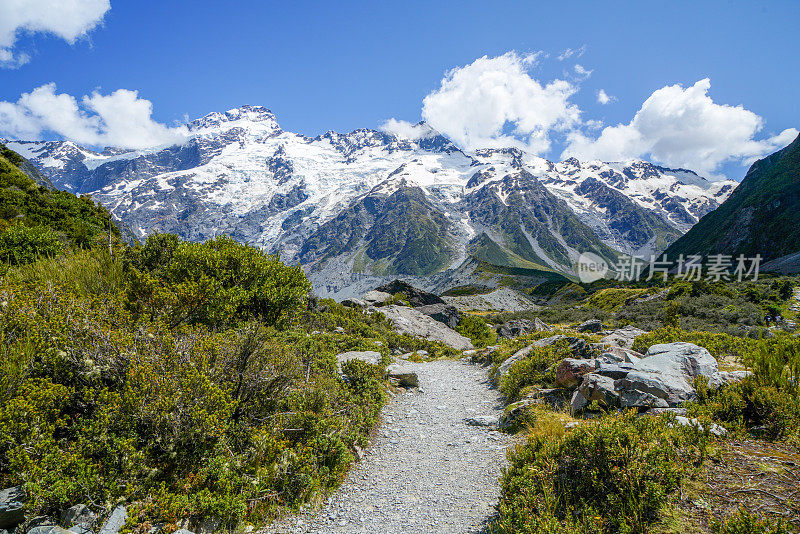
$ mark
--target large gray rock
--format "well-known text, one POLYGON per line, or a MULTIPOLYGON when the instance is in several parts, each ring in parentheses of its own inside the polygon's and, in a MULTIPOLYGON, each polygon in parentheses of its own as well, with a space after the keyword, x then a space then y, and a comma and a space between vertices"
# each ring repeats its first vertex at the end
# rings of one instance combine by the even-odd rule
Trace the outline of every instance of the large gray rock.
POLYGON ((599 332, 603 329, 603 325, 601 321, 597 319, 591 319, 586 321, 580 325, 576 329, 577 331, 583 333, 594 333, 599 332))
POLYGON ((418 311, 446 325, 451 329, 455 329, 458 324, 460 318, 458 310, 454 306, 447 304, 432 304, 414 308, 418 311))
POLYGON ((583 376, 587 374, 595 371, 597 363, 594 359, 582 359, 566 358, 560 362, 555 371, 555 382, 556 386, 571 388, 577 385, 581 382, 583 376))
POLYGON ((0 529, 12 528, 24 520, 25 506, 25 493, 21 485, 1 490, 0 491, 0 529))
POLYGON ((394 305, 384 306, 380 311, 387 317, 398 332, 426 339, 430 341, 437 341, 445 344, 456 350, 466 350, 474 348, 470 340, 447 326, 412 308, 394 305))
POLYGON ((401 280, 395 280, 377 288, 376 291, 387 293, 393 295, 400 293, 403 294, 410 304, 414 307, 436 304, 443 304, 446 302, 438 296, 415 287, 401 280))
POLYGON ((377 306, 381 305, 391 300, 393 297, 391 294, 375 290, 372 290, 363 295, 362 300, 366 305, 377 306))
POLYGON ((498 368, 496 378, 499 382, 505 376, 510 368, 516 363, 528 357, 531 352, 537 348, 541 348, 549 346, 561 340, 565 340, 570 344, 570 348, 575 358, 585 358, 589 356, 590 352, 588 345, 583 339, 575 337, 570 337, 562 335, 556 335, 538 340, 518 351, 513 355, 504 361, 498 368))
POLYGON ((617 381, 617 389, 622 391, 631 390, 647 393, 665 401, 670 406, 676 406, 685 401, 695 399, 696 392, 692 384, 694 378, 701 375, 710 378, 718 371, 717 361, 706 349, 690 343, 678 342, 652 346, 640 361, 634 364, 634 369, 624 377, 617 381))
POLYGON ((634 342, 637 337, 648 332, 629 325, 623 328, 615 330, 601 339, 601 343, 630 349, 633 345, 634 342))
POLYGON ((571 402, 571 407, 574 414, 582 410, 590 403, 595 401, 604 406, 609 407, 616 407, 619 403, 619 395, 615 390, 615 383, 613 379, 593 373, 584 376, 580 385, 573 394, 571 402))
POLYGON ((55 525, 46 525, 34 527, 27 531, 27 534, 72 534, 72 532, 65 529, 59 526, 55 525))
POLYGON ((61 516, 61 522, 67 529, 74 526, 81 527, 86 527, 90 531, 96 520, 96 516, 85 504, 79 504, 71 507, 64 511, 61 516))
POLYGON ((650 409, 664 409, 669 407, 667 401, 663 399, 646 392, 634 390, 625 390, 620 392, 620 407, 623 408, 650 409))
POLYGON ((721 371, 713 374, 709 380, 709 386, 713 389, 719 388, 728 385, 739 382, 748 376, 754 374, 750 371, 741 370, 739 371, 733 371, 727 372, 721 371))
POLYGON ((115 507, 110 516, 106 520, 99 531, 99 534, 118 534, 125 524, 127 519, 127 511, 125 506, 121 505, 115 507))
POLYGON ((387 377, 397 383, 397 385, 404 387, 419 387, 419 382, 417 374, 413 370, 406 366, 399 364, 393 364, 387 367, 387 377))

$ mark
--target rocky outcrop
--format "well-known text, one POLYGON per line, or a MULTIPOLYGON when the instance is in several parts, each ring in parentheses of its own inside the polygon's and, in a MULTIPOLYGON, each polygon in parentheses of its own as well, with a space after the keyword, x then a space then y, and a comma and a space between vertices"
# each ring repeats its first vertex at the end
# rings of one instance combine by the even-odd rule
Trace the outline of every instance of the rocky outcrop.
POLYGON ((412 307, 417 307, 438 304, 445 304, 445 301, 436 295, 422 290, 411 285, 401 280, 395 280, 377 288, 376 291, 387 293, 391 295, 402 294, 412 307))
POLYGON ((120 505, 113 509, 111 515, 106 519, 98 534, 119 534, 127 520, 127 511, 125 506, 120 505))
POLYGON ((586 321, 577 327, 576 330, 581 333, 595 333, 599 332, 603 330, 604 326, 600 320, 596 319, 592 319, 586 321))
POLYGON ((364 294, 361 300, 369 306, 380 306, 393 299, 393 295, 388 293, 376 290, 368 292, 364 294))
POLYGON ((419 380, 417 374, 410 368, 401 364, 393 364, 387 367, 387 377, 394 383, 399 386, 408 388, 419 387, 419 380))
POLYGON ((637 337, 648 332, 629 325, 623 328, 615 330, 601 339, 600 343, 629 349, 632 348, 634 342, 637 337))
POLYGON ((466 350, 474 348, 470 340, 447 326, 412 308, 394 305, 381 307, 381 312, 389 319, 395 329, 402 334, 406 334, 426 339, 430 341, 437 341, 457 350, 466 350))
POLYGON ((568 358, 563 360, 557 367, 555 372, 556 376, 555 381, 556 386, 569 388, 577 386, 581 381, 583 376, 596 370, 597 364, 596 360, 592 359, 580 359, 568 358))
POLYGON ((25 508, 25 501, 26 495, 21 485, 1 490, 0 491, 0 529, 11 529, 24 520, 25 508))
POLYGON ((500 338, 511 339, 537 332, 548 332, 554 330, 550 326, 546 324, 537 317, 532 320, 524 319, 520 319, 508 321, 500 326, 497 331, 500 338))
POLYGON ((342 368, 343 364, 352 360, 359 360, 372 365, 379 365, 382 361, 382 357, 380 353, 375 351, 350 351, 341 353, 336 356, 338 371, 340 376, 344 376, 342 368))
POLYGON ((460 317, 458 311, 454 306, 447 304, 431 304, 414 308, 418 311, 446 325, 451 329, 455 329, 459 322, 460 317))
MULTIPOLYGON (((596 369, 584 376, 580 385, 573 396, 572 407, 574 411, 579 411, 594 400, 602 400, 609 407, 633 408, 643 411, 651 409, 673 408, 684 402, 697 398, 693 380, 700 375, 708 378, 710 384, 721 384, 740 379, 747 374, 742 372, 719 373, 716 359, 705 349, 690 343, 676 342, 667 344, 653 345, 640 359, 626 352, 616 358, 610 353, 598 357, 596 369)), ((569 368, 574 362, 565 360, 564 366, 569 368)))
POLYGON ((579 359, 588 357, 591 352, 588 345, 584 340, 580 338, 561 335, 556 335, 536 341, 520 350, 500 364, 496 376, 498 383, 507 374, 509 369, 516 363, 527 357, 535 349, 549 346, 561 340, 566 340, 569 345, 574 357, 579 359))

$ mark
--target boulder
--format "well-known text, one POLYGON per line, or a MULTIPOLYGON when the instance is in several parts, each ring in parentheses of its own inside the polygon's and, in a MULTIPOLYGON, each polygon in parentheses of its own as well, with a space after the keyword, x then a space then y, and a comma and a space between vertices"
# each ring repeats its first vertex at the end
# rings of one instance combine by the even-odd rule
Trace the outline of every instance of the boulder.
POLYGON ((577 331, 583 333, 593 333, 600 332, 604 327, 601 321, 597 319, 592 319, 586 321, 580 325, 576 329, 577 331))
POLYGON ((97 516, 84 504, 79 504, 71 507, 64 511, 61 516, 61 524, 68 528, 75 526, 84 527, 90 530, 96 521, 97 516))
POLYGON ((647 332, 629 325, 623 328, 615 330, 601 339, 600 343, 631 349, 636 338, 640 335, 647 333, 647 332))
POLYGON ((625 390, 620 392, 620 408, 635 408, 641 410, 645 410, 654 408, 661 409, 668 408, 669 404, 663 399, 646 392, 634 390, 625 390))
POLYGON ((460 318, 458 310, 454 306, 447 304, 431 304, 414 308, 418 311, 446 325, 451 329, 455 329, 458 324, 460 318))
POLYGON ((532 320, 524 319, 510 320, 501 325, 497 330, 498 336, 501 338, 511 339, 537 332, 549 332, 554 330, 537 317, 532 320))
POLYGON ((626 377, 630 372, 634 370, 634 366, 630 363, 610 360, 606 357, 602 356, 597 359, 597 366, 595 372, 598 374, 614 379, 618 379, 626 377))
POLYGON ((69 531, 59 526, 55 525, 45 525, 32 528, 27 531, 27 534, 72 534, 72 531, 69 531))
POLYGON ((372 290, 363 295, 361 300, 368 306, 379 306, 389 301, 393 298, 392 294, 375 290, 372 290))
POLYGON ((586 407, 590 403, 595 401, 604 406, 611 407, 617 406, 619 402, 619 396, 615 389, 614 379, 593 373, 589 373, 584 376, 580 385, 573 394, 571 401, 571 406, 573 413, 577 413, 586 407))
POLYGON ((566 358, 560 362, 556 369, 556 373, 555 383, 557 386, 571 388, 578 385, 581 381, 583 376, 594 371, 596 367, 596 361, 592 359, 582 359, 566 358))
POLYGON ((406 298, 412 307, 416 307, 435 304, 445 304, 445 301, 436 295, 414 287, 407 283, 401 280, 395 280, 377 288, 376 290, 382 292, 394 295, 401 292, 406 298))
POLYGON ((387 367, 387 377, 397 383, 397 385, 404 387, 419 387, 419 382, 418 377, 416 373, 408 367, 398 364, 393 364, 387 367))
POLYGON ((0 490, 0 529, 4 529, 13 528, 24 520, 25 506, 25 493, 21 485, 0 490))
POLYGON ((644 356, 642 354, 631 349, 620 347, 604 347, 602 356, 612 359, 617 362, 636 363, 644 356))
POLYGON ((454 349, 463 351, 474 348, 470 340, 447 326, 412 308, 394 305, 382 307, 381 312, 387 317, 397 331, 402 334, 406 334, 426 339, 432 341, 437 341, 449 346, 454 349))
POLYGON ((527 357, 534 349, 549 346, 561 340, 567 340, 575 358, 587 358, 591 352, 589 346, 583 339, 561 335, 554 335, 534 342, 530 345, 518 351, 513 355, 507 359, 499 366, 496 377, 499 382, 507 373, 510 368, 516 363, 527 357))
POLYGON ((650 394, 665 401, 669 406, 674 407, 685 401, 695 399, 696 392, 692 384, 695 377, 702 375, 710 378, 718 372, 717 361, 706 349, 690 343, 678 342, 674 343, 654 345, 624 378, 617 380, 617 389, 621 391, 634 390, 650 394))
POLYGON ((120 505, 115 507, 110 516, 106 520, 99 531, 99 534, 118 534, 127 521, 127 511, 124 505, 120 505))
POLYGON ((709 386, 714 389, 739 382, 753 373, 749 371, 742 370, 738 371, 725 372, 721 371, 713 374, 709 380, 709 386))

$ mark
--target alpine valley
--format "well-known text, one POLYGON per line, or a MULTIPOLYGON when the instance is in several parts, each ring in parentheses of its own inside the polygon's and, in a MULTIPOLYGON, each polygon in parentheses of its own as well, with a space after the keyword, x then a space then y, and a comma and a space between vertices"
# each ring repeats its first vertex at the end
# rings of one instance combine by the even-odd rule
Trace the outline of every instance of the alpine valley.
POLYGON ((424 123, 418 125, 419 136, 408 140, 386 132, 362 129, 345 134, 331 132, 312 138, 282 130, 272 112, 262 107, 245 106, 222 113, 213 113, 188 123, 184 143, 141 151, 108 148, 101 153, 64 141, 4 141, 8 147, 30 160, 57 189, 93 196, 129 227, 138 240, 157 232, 174 233, 187 240, 201 241, 222 233, 279 254, 286 263, 302 263, 319 294, 340 299, 358 294, 399 276, 431 291, 481 281, 494 285, 500 276, 511 273, 542 279, 574 275, 573 266, 580 253, 591 252, 613 263, 621 251, 646 257, 664 250, 728 197, 738 182, 708 180, 687 169, 669 169, 639 160, 609 163, 568 160, 555 163, 513 148, 464 151, 424 123))

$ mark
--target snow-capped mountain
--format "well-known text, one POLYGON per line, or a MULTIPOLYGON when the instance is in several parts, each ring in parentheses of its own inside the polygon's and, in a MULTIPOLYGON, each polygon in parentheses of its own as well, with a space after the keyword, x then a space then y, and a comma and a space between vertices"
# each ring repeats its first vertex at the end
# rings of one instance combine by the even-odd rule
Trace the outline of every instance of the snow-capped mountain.
POLYGON ((283 260, 303 263, 315 281, 325 280, 322 294, 340 294, 364 277, 404 275, 423 276, 456 271, 467 262, 478 260, 509 266, 568 272, 579 253, 591 251, 613 261, 616 250, 647 255, 665 248, 730 194, 737 182, 710 182, 690 171, 665 169, 642 161, 614 163, 566 161, 555 163, 512 149, 483 150, 472 153, 461 151, 450 140, 423 124, 418 139, 401 139, 388 133, 363 128, 344 135, 332 132, 312 138, 282 130, 273 114, 264 107, 246 106, 223 113, 212 113, 187 125, 188 139, 182 144, 134 152, 110 148, 98 153, 70 142, 7 141, 8 146, 33 162, 60 189, 93 195, 142 238, 154 232, 172 232, 195 241, 223 233, 281 254, 283 260))

